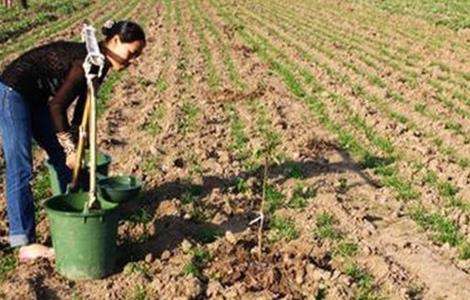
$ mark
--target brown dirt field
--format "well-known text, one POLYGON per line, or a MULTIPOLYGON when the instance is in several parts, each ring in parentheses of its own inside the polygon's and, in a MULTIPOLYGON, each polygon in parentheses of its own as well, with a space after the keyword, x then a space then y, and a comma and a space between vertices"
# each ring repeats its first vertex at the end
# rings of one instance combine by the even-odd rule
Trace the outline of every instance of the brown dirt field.
MULTIPOLYGON (((69 281, 55 272, 53 261, 44 260, 16 265, 0 283, 0 297, 11 299, 464 299, 470 298, 469 234, 470 168, 457 159, 468 159, 468 118, 454 113, 456 106, 467 112, 469 106, 460 102, 451 109, 432 97, 438 93, 430 83, 431 79, 437 80, 450 91, 457 91, 468 97, 468 87, 461 87, 468 64, 458 62, 470 53, 463 43, 470 36, 432 27, 404 16, 384 20, 379 12, 353 14, 361 6, 335 1, 298 1, 297 6, 279 1, 230 1, 226 0, 148 1, 140 3, 147 13, 149 42, 145 52, 112 88, 99 121, 99 149, 113 156, 112 173, 135 174, 145 182, 142 200, 125 208, 129 215, 121 221, 118 234, 119 260, 114 274, 105 279, 93 281, 69 281), (258 216, 263 194, 263 159, 257 155, 264 148, 266 131, 280 139, 269 161, 266 219, 261 259, 257 256, 259 223, 250 223, 258 216), (317 15, 316 23, 347 28, 345 33, 364 40, 362 47, 347 40, 336 40, 323 34, 323 42, 301 25, 315 14, 306 8, 325 7, 317 15), (438 51, 423 40, 413 45, 405 34, 407 26, 422 34, 445 37, 455 46, 445 44, 438 51), (412 109, 420 101, 429 104, 430 111, 462 125, 460 133, 445 129, 445 124, 412 109), (394 174, 367 165, 363 153, 368 153, 378 160, 393 157, 394 174), (450 81, 426 72, 436 60, 445 62, 449 57, 456 58, 447 71, 450 81), (389 44, 389 49, 397 58, 381 61, 374 57, 387 56, 374 48, 374 41, 389 44), (412 87, 400 81, 405 75, 404 69, 417 71, 418 86, 412 87), (423 59, 412 66, 403 65, 398 58, 416 53, 423 59), (405 103, 385 99, 386 89, 403 93, 405 103), (374 86, 363 74, 375 74, 386 82, 386 87, 374 86), (324 102, 328 122, 315 109, 317 102, 324 102), (391 111, 406 116, 408 123, 402 124, 390 116, 391 111), (406 199, 399 197, 409 187, 420 194, 406 199), (291 13, 299 15, 288 22, 275 21, 291 13), (360 145, 344 143, 345 131, 360 145), (364 63, 365 51, 375 63, 375 68, 364 63), (351 84, 363 86, 363 93, 352 90, 351 84), (371 103, 368 94, 374 95, 380 100, 371 103), (456 147, 456 152, 445 151, 446 146, 456 147), (417 217, 414 213, 418 207, 423 214, 417 217)), ((41 242, 50 243, 49 225, 42 211, 37 231, 41 242)), ((3 197, 0 211, 0 236, 7 236, 3 197)), ((14 255, 2 240, 1 256, 14 255)), ((130 14, 136 19, 144 18, 138 9, 130 14)), ((41 163, 42 155, 38 154, 37 166, 41 163)))

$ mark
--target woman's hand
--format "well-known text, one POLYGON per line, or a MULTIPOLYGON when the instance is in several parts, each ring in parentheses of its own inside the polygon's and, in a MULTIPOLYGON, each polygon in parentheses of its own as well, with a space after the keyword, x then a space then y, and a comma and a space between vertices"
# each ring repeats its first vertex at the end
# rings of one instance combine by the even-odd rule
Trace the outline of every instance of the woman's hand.
POLYGON ((74 169, 76 165, 76 162, 77 156, 75 152, 68 155, 67 156, 66 161, 66 165, 72 170, 74 169))
POLYGON ((72 134, 68 132, 61 132, 57 134, 57 137, 59 142, 63 148, 66 155, 66 163, 69 168, 73 169, 76 163, 75 143, 74 145, 72 134))

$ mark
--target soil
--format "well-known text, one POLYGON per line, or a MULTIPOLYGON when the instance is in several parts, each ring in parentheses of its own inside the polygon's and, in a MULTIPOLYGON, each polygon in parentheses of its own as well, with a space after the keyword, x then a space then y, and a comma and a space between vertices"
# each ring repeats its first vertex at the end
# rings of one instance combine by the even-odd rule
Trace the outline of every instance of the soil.
MULTIPOLYGON (((118 234, 119 258, 115 273, 108 278, 94 281, 69 281, 55 272, 53 261, 43 260, 18 264, 0 284, 0 296, 9 299, 211 299, 354 299, 363 296, 397 299, 470 299, 470 261, 460 259, 457 248, 438 243, 409 216, 409 209, 415 204, 397 199, 393 190, 382 184, 378 175, 362 166, 321 123, 312 113, 308 104, 294 96, 270 65, 238 34, 239 30, 219 13, 219 8, 231 10, 249 27, 253 26, 244 15, 248 9, 257 14, 255 1, 214 1, 225 5, 213 5, 213 1, 171 1, 171 6, 148 0, 147 10, 150 15, 147 32, 150 41, 144 53, 115 86, 99 121, 99 149, 112 156, 111 174, 131 174, 143 180, 142 198, 125 206, 126 217, 121 221, 118 234), (266 215, 262 256, 258 257, 258 223, 252 222, 258 215, 262 197, 263 165, 255 153, 264 145, 260 119, 279 136, 281 142, 269 164, 268 183, 282 193, 285 203, 295 198, 300 183, 303 193, 314 190, 314 195, 305 196, 306 204, 301 208, 282 205, 274 212, 266 215), (272 222, 277 218, 294 221, 296 231, 295 238, 278 237, 272 222), (333 215, 332 232, 342 238, 322 238, 318 236, 318 215, 333 215), (338 255, 338 246, 344 242, 358 246, 355 255, 338 255), (244 140, 234 135, 234 114, 243 126, 244 140), (369 275, 360 276, 347 269, 352 262, 369 275), (226 58, 232 61, 242 85, 237 84, 226 58), (217 35, 205 23, 205 17, 213 22, 217 35)), ((459 187, 459 196, 467 201, 469 170, 458 166, 436 150, 429 139, 405 131, 401 134, 382 111, 371 112, 365 100, 352 93, 343 83, 337 82, 318 66, 308 62, 288 43, 273 35, 270 42, 309 71, 328 89, 344 95, 355 110, 380 133, 394 141, 408 159, 417 157, 442 177, 454 175, 451 181, 459 187)), ((318 15, 326 21, 336 20, 341 25, 348 22, 340 13, 349 14, 354 6, 327 0, 329 9, 318 15)), ((427 208, 438 209, 443 202, 435 190, 423 184, 417 187, 427 208)), ((459 225, 459 233, 469 237, 468 212, 457 208, 448 215, 459 225)), ((51 244, 47 218, 41 213, 37 230, 40 242, 51 244)), ((318 52, 318 58, 363 84, 367 81, 318 52)), ((348 128, 345 113, 331 104, 327 110, 336 121, 348 128)), ((0 236, 6 236, 5 200, 0 202, 0 236)), ((410 113, 410 117, 426 130, 442 130, 442 126, 428 127, 423 116, 410 113)), ((390 88, 399 89, 398 71, 390 69, 390 88)), ((437 53, 424 49, 408 49, 434 61, 437 53)), ((407 39, 397 34, 391 47, 408 46, 407 39)), ((460 149, 458 155, 468 155, 468 145, 460 139, 455 143, 460 149)), ((382 39, 382 35, 364 31, 356 22, 351 21, 361 34, 382 39)), ((399 165, 405 175, 412 173, 409 161, 399 165)), ((395 103, 390 109, 406 113, 406 107, 395 103)), ((445 144, 453 142, 453 136, 443 136, 445 144)), ((392 19, 389 24, 403 28, 399 21, 392 19)), ((458 45, 457 32, 448 37, 458 45)), ((39 153, 35 164, 41 164, 44 155, 39 153)), ((442 50, 437 58, 445 58, 448 53, 442 50)), ((468 50, 455 52, 456 56, 468 54, 468 50)), ((404 93, 412 94, 413 90, 404 86, 404 93)), ((349 57, 353 63, 359 59, 355 54, 349 57)), ((257 32, 267 34, 264 29, 255 27, 257 32)), ((335 49, 346 59, 347 53, 335 49)), ((359 139, 368 147, 366 139, 359 139)), ((351 133, 362 136, 351 128, 351 133)))

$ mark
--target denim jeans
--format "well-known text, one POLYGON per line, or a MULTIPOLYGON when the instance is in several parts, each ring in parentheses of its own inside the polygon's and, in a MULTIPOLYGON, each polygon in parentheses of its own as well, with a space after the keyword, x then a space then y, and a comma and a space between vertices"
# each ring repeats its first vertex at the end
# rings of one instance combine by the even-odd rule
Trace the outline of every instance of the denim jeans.
POLYGON ((53 124, 50 118, 50 114, 46 105, 39 105, 33 108, 18 92, 0 82, 0 131, 2 138, 4 158, 6 165, 6 188, 7 210, 9 225, 9 240, 12 247, 25 245, 35 242, 34 202, 30 184, 32 177, 32 139, 34 138, 38 145, 45 150, 51 163, 56 169, 59 175, 62 193, 66 191, 66 186, 71 179, 71 170, 67 167, 65 154, 57 139, 53 124))

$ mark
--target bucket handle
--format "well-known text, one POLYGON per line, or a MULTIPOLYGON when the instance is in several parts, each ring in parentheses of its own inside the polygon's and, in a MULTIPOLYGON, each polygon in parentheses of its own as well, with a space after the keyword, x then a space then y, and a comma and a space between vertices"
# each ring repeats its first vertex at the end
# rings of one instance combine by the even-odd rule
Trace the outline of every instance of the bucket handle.
POLYGON ((72 194, 75 190, 74 185, 73 187, 73 183, 68 183, 70 184, 67 184, 66 188, 65 195, 72 194))

